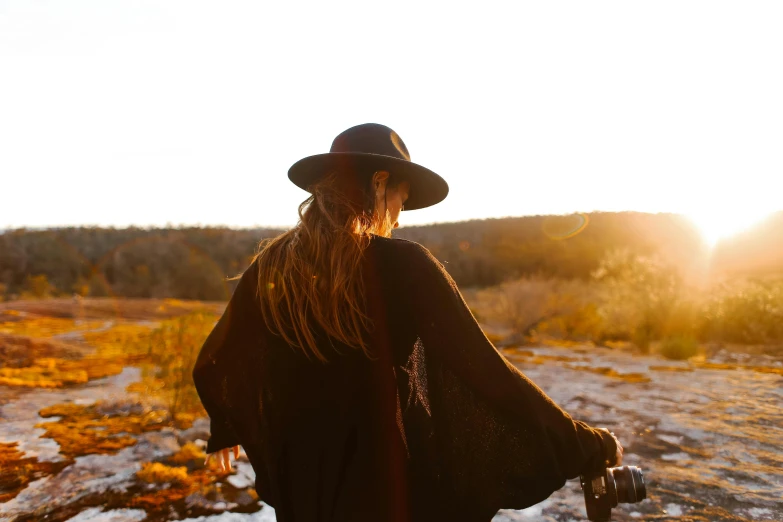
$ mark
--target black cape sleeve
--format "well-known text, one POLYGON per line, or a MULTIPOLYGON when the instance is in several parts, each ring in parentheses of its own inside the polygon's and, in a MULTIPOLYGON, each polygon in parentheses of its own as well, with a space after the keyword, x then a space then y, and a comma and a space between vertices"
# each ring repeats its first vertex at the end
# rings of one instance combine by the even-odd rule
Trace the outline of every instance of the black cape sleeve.
POLYGON ((192 374, 195 386, 202 403, 210 418, 210 437, 205 450, 209 453, 242 444, 232 426, 231 415, 244 410, 241 405, 233 404, 234 397, 245 395, 247 401, 251 400, 252 394, 242 394, 238 388, 241 384, 237 377, 250 344, 257 336, 258 319, 254 314, 257 305, 254 301, 254 291, 256 284, 257 267, 255 263, 244 272, 229 301, 222 315, 202 346, 192 374))
POLYGON ((592 428, 583 422, 573 419, 498 351, 484 333, 468 307, 456 284, 439 261, 423 245, 407 241, 407 265, 400 285, 406 292, 426 360, 427 385, 435 441, 437 468, 441 488, 457 498, 472 498, 490 514, 501 508, 522 509, 545 499, 571 479, 590 469, 600 468, 606 458, 612 459, 617 447, 608 430, 592 428))

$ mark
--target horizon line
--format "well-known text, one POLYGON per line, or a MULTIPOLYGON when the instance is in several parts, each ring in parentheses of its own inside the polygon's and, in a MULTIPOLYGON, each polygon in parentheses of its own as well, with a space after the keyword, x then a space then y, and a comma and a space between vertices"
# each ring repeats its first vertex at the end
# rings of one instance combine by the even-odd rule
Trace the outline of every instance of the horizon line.
MULTIPOLYGON (((109 224, 105 225, 88 223, 36 226, 7 226, 0 229, 0 234, 8 231, 23 230, 39 231, 78 228, 128 229, 135 228, 147 230, 158 230, 196 228, 220 228, 236 230, 255 230, 259 229, 276 230, 286 230, 292 228, 297 224, 287 225, 269 225, 257 224, 245 226, 224 224, 182 223, 176 224, 168 222, 164 225, 141 225, 135 224, 121 225, 109 224)), ((418 228, 431 226, 494 220, 531 218, 540 217, 603 214, 622 214, 626 213, 656 215, 675 215, 688 219, 687 215, 681 212, 667 211, 654 212, 633 210, 615 210, 611 211, 595 210, 587 212, 578 211, 566 213, 530 214, 498 216, 451 221, 436 221, 428 223, 401 225, 398 230, 406 228, 418 228)), ((783 212, 783 208, 769 213, 769 217, 783 212)))

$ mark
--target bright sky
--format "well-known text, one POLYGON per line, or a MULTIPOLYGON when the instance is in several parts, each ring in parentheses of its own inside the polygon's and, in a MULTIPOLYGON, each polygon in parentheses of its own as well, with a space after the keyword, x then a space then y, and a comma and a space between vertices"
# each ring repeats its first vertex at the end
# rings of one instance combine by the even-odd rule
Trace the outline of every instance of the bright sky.
POLYGON ((297 220, 296 207, 308 195, 287 180, 287 168, 301 157, 328 151, 333 137, 348 127, 365 122, 384 123, 400 133, 415 161, 441 174, 450 184, 450 195, 441 205, 401 214, 401 225, 518 215, 625 210, 686 213, 716 238, 783 207, 783 3, 778 1, 568 2, 366 2, 311 2, 86 1, 0 0, 0 228, 83 224, 116 225, 210 224, 236 226, 293 226, 297 220))

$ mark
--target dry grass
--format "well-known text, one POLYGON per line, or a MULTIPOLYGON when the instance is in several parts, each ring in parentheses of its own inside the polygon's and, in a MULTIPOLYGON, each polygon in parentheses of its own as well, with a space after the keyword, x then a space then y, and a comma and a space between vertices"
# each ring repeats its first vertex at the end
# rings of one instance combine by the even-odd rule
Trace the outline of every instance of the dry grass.
POLYGON ((75 300, 71 298, 55 298, 52 299, 0 302, 0 318, 9 311, 13 314, 24 313, 57 318, 88 319, 150 320, 154 321, 166 319, 201 310, 219 314, 224 310, 226 302, 184 301, 173 299, 84 298, 75 300))
POLYGON ((4 319, 0 324, 0 334, 9 334, 37 338, 46 338, 66 333, 82 330, 86 330, 101 327, 103 321, 77 321, 69 318, 65 318, 42 316, 30 316, 12 315, 8 316, 4 313, 0 318, 4 319), (11 321, 7 317, 14 317, 11 321))

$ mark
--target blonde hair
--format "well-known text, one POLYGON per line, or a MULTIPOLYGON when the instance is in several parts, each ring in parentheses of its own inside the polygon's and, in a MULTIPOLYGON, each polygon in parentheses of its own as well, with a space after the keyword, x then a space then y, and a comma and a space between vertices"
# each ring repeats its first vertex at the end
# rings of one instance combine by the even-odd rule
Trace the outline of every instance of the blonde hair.
MULTIPOLYGON (((372 176, 362 176, 353 171, 332 171, 310 187, 311 195, 298 206, 299 221, 294 228, 274 238, 261 241, 252 262, 258 261, 258 295, 264 320, 269 330, 303 352, 309 358, 313 357, 324 363, 329 361, 317 344, 314 327, 318 326, 328 336, 354 349, 361 349, 367 357, 372 358, 365 335, 373 325, 366 313, 365 287, 361 275, 361 261, 371 239, 370 234, 390 237, 393 227, 388 210, 381 217, 375 206, 374 193, 371 188, 372 176)), ((389 176, 387 188, 395 187, 400 181, 389 176)))

